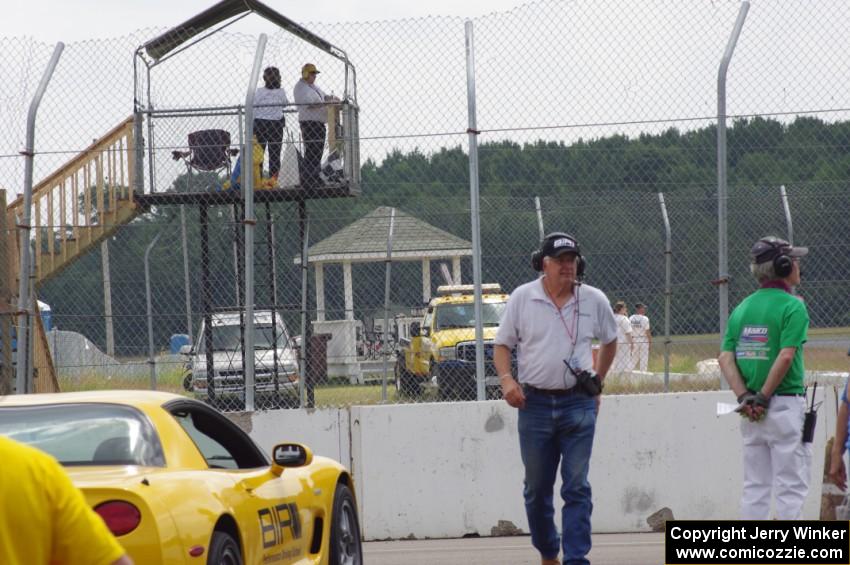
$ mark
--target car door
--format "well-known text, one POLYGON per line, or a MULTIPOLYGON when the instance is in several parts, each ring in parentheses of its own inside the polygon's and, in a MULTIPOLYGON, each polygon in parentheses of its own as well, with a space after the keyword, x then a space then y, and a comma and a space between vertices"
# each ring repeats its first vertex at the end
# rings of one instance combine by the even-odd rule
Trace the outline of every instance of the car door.
POLYGON ((412 349, 414 353, 414 372, 420 375, 424 375, 428 374, 430 362, 432 324, 433 316, 433 309, 429 309, 424 317, 420 331, 420 336, 412 339, 412 349))
POLYGON ((243 543, 245 563, 296 563, 308 556, 314 525, 313 509, 311 503, 312 495, 304 486, 305 482, 297 469, 287 469, 279 476, 273 474, 265 456, 248 436, 235 424, 219 413, 205 405, 194 403, 171 409, 171 413, 194 442, 209 466, 211 472, 228 474, 233 481, 234 490, 221 495, 233 509, 243 543))

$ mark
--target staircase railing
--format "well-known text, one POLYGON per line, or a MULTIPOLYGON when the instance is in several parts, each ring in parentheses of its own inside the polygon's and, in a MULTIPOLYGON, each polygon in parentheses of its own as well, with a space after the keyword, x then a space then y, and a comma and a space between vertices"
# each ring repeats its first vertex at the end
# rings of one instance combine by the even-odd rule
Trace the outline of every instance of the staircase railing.
MULTIPOLYGON (((59 272, 138 213, 133 196, 135 165, 135 155, 133 135, 133 118, 129 117, 36 185, 33 189, 32 224, 34 228, 36 284, 41 283, 59 272)), ((19 197, 7 207, 10 222, 18 222, 23 204, 23 197, 19 197)))

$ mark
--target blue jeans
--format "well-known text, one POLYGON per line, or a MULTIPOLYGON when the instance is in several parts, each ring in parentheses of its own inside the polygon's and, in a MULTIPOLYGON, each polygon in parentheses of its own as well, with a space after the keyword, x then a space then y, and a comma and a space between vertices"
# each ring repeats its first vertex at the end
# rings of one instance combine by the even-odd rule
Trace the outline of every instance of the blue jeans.
POLYGON ((562 544, 564 565, 590 565, 586 557, 591 547, 591 488, 587 479, 596 421, 595 399, 580 394, 558 397, 553 397, 530 391, 526 392, 526 407, 519 411, 518 428, 522 460, 525 467, 524 496, 527 515, 533 545, 544 558, 556 558, 562 544), (562 481, 561 496, 564 502, 562 510, 562 535, 560 539, 554 521, 553 490, 559 462, 562 481))

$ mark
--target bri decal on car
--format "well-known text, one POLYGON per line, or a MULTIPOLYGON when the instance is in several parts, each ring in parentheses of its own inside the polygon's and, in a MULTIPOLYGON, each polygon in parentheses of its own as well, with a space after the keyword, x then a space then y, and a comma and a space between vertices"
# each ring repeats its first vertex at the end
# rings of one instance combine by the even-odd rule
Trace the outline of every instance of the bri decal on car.
POLYGON ((258 510, 258 516, 260 525, 263 547, 265 549, 281 544, 284 540, 285 530, 289 529, 292 539, 299 539, 301 536, 301 525, 297 505, 295 502, 279 504, 275 506, 258 510))

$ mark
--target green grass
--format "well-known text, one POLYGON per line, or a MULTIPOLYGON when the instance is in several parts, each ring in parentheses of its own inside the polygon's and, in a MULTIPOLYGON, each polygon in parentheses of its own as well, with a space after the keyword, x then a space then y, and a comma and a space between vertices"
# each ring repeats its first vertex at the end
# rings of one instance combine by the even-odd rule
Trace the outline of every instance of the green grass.
MULTIPOLYGON (((675 337, 670 345, 670 373, 690 375, 669 383, 669 392, 719 390, 719 384, 716 379, 708 379, 696 375, 698 361, 715 359, 719 352, 719 334, 706 334, 675 337)), ((315 403, 317 408, 359 405, 377 405, 383 403, 380 375, 368 375, 377 379, 362 385, 348 383, 348 379, 333 379, 315 388, 315 403)), ((61 391, 102 390, 130 390, 149 389, 149 380, 146 376, 126 377, 109 377, 102 374, 93 373, 82 377, 60 377, 59 382, 61 391)), ((850 360, 845 347, 836 345, 829 347, 808 347, 804 349, 806 370, 846 372, 850 369, 850 360)), ((605 394, 663 393, 663 381, 634 383, 612 379, 606 386, 605 394)), ((177 367, 157 373, 157 390, 189 395, 182 387, 183 369, 177 367)), ((397 393, 392 375, 388 376, 386 404, 413 402, 433 402, 438 400, 435 389, 426 386, 419 398, 408 398, 397 393)), ((659 375, 664 373, 664 351, 663 336, 654 336, 648 369, 659 375)), ((809 342, 821 339, 833 339, 841 343, 850 332, 850 328, 810 329, 809 342)))

